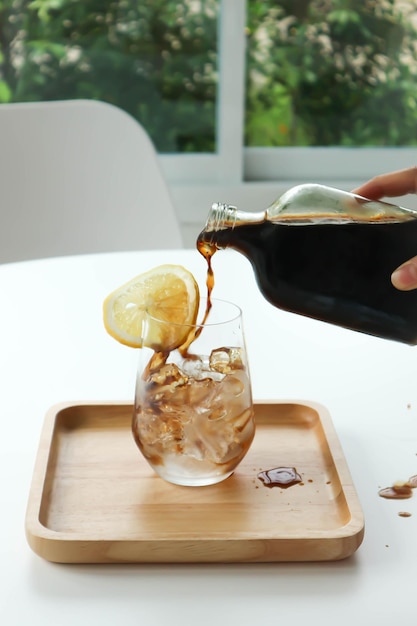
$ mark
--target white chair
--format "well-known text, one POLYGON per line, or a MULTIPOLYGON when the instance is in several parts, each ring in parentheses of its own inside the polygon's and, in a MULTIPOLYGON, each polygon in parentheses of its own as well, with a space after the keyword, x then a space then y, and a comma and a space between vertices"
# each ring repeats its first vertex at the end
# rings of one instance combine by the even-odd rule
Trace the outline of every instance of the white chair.
POLYGON ((102 102, 81 100, 0 105, 0 263, 45 257, 108 251, 173 248, 182 247, 181 231, 167 186, 162 175, 156 151, 146 132, 133 118, 118 108, 102 102))

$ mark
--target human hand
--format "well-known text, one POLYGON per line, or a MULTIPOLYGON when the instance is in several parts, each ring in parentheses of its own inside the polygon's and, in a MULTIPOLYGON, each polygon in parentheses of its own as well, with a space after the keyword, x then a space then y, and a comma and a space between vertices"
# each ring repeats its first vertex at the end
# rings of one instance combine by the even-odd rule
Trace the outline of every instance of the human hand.
MULTIPOLYGON (((417 193, 417 167, 410 168, 376 176, 353 191, 354 193, 373 200, 378 200, 384 197, 400 196, 410 193, 417 193)), ((392 273, 391 278, 392 284, 398 289, 404 291, 412 290, 417 288, 417 255, 411 259, 405 262, 392 273)))

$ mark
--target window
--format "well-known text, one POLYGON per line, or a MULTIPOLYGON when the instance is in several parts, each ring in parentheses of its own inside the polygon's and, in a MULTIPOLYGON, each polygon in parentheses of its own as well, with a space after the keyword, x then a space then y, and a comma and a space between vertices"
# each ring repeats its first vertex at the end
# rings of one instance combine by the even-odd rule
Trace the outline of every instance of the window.
POLYGON ((215 148, 215 131, 217 84, 217 43, 218 1, 214 0, 181 3, 158 0, 143 2, 127 0, 33 0, 29 3, 21 0, 6 0, 0 4, 2 53, 1 66, 0 99, 18 101, 88 98, 99 99, 116 104, 144 124, 160 153, 195 152, 213 152, 215 148))
POLYGON ((246 146, 397 146, 417 144, 417 8, 415 2, 377 2, 370 0, 336 2, 328 0, 316 0, 295 3, 288 0, 274 1, 268 0, 264 2, 248 1, 248 74, 246 97, 246 146))
POLYGON ((296 2, 288 0, 258 2, 248 0, 248 70, 247 74, 245 143, 250 149, 246 151, 246 178, 258 179, 272 179, 278 175, 284 178, 316 177, 362 178, 377 172, 409 165, 416 150, 403 147, 417 145, 417 8, 415 2, 403 0, 315 0, 296 2))
POLYGON ((178 184, 203 184, 234 185, 247 181, 326 181, 361 180, 376 173, 414 164, 417 141, 417 8, 413 0, 185 0, 153 0, 149 2, 127 0, 4 0, 0 5, 0 102, 81 98, 98 98, 122 107, 144 124, 160 153, 166 176, 178 184))

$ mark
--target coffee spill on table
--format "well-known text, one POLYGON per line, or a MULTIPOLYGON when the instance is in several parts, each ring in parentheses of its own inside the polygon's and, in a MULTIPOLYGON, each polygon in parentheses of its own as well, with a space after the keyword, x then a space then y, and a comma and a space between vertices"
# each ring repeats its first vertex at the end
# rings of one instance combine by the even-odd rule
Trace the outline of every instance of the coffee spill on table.
POLYGON ((285 489, 291 486, 303 482, 295 467, 278 467, 263 471, 258 474, 258 478, 268 487, 272 487, 277 486, 285 489))
MULTIPOLYGON (((398 482, 390 487, 385 488, 381 489, 378 493, 381 497, 388 499, 406 499, 411 498, 413 494, 413 489, 417 488, 417 475, 413 475, 405 482, 398 482)), ((403 517, 407 515, 402 514, 403 517)))

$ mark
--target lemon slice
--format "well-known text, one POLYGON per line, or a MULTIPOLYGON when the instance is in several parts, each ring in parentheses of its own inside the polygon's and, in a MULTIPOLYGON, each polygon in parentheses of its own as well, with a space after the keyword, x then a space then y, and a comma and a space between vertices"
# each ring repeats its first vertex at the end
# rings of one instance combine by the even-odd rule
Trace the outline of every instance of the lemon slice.
POLYGON ((199 305, 199 288, 193 275, 182 266, 165 264, 154 268, 132 279, 111 293, 105 300, 103 306, 103 317, 105 329, 115 339, 121 343, 130 347, 140 347, 144 345, 158 351, 169 351, 183 344, 187 338, 190 329, 182 325, 191 325, 195 323, 199 305), (149 320, 144 337, 142 338, 143 322, 147 312, 152 316, 170 324, 160 323, 155 319, 149 320))

